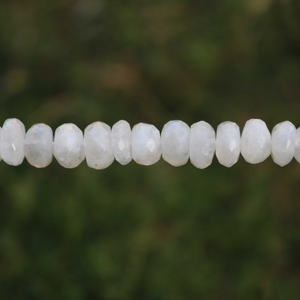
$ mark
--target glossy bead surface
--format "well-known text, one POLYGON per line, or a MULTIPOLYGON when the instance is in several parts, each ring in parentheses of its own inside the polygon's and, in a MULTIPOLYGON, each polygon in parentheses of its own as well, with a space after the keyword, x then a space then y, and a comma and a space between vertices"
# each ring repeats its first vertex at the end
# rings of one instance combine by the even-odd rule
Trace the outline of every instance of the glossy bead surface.
POLYGON ((190 139, 190 160, 193 165, 198 168, 201 169, 207 168, 212 162, 214 156, 215 150, 215 131, 211 125, 204 121, 201 121, 196 123, 191 126, 190 139))
POLYGON ((29 163, 37 168, 43 168, 47 166, 52 162, 53 154, 53 131, 48 125, 44 124, 36 124, 29 129, 26 134, 24 146, 25 151, 25 155, 29 163))
POLYGON ((161 147, 160 132, 155 126, 148 124, 143 123, 139 123, 133 127, 132 134, 132 156, 136 163, 147 166, 154 164, 160 160, 161 156, 161 147))
POLYGON ((252 119, 247 121, 244 128, 242 135, 241 142, 241 152, 244 158, 248 163, 255 164, 262 162, 270 156, 271 152, 271 135, 264 121, 257 119, 252 119))
POLYGON ((295 154, 296 133, 296 129, 294 125, 288 121, 280 123, 275 126, 272 131, 272 157, 275 163, 280 166, 284 166, 291 162, 295 154))
POLYGON ((17 119, 9 119, 4 122, 1 134, 1 143, 0 147, 1 151, 1 157, 7 164, 15 166, 22 164, 24 157, 24 145, 25 131, 25 127, 21 121, 17 119))
POLYGON ((111 128, 106 124, 102 122, 94 122, 85 129, 84 136, 84 142, 87 165, 90 167, 98 170, 106 168, 112 164, 114 160, 114 156, 112 148, 111 137, 111 128))
POLYGON ((219 163, 227 167, 231 167, 238 161, 240 154, 240 130, 239 126, 235 123, 231 122, 224 122, 219 125, 217 129, 216 146, 216 155, 218 159, 219 163))
POLYGON ((84 160, 85 156, 83 141, 83 134, 81 130, 74 124, 69 123, 60 126, 56 129, 54 141, 54 155, 59 164, 66 168, 75 168, 84 160))
POLYGON ((132 158, 131 143, 131 129, 129 123, 125 121, 122 120, 113 125, 111 133, 112 146, 115 158, 120 164, 125 165, 131 162, 132 158))
POLYGON ((177 167, 186 164, 189 158, 189 151, 190 131, 190 127, 185 123, 181 121, 170 121, 164 126, 161 134, 162 154, 163 159, 170 164, 177 167))

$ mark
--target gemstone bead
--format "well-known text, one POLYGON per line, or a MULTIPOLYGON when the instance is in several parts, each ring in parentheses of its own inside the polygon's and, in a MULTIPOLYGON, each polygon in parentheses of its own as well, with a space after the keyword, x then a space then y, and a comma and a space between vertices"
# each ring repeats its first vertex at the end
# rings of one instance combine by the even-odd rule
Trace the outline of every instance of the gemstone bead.
POLYGON ((131 129, 129 123, 125 121, 122 120, 113 125, 111 133, 112 146, 115 158, 120 164, 125 165, 131 162, 132 158, 131 143, 131 129))
POLYGON ((133 127, 132 134, 132 156, 136 163, 147 166, 154 164, 160 160, 161 154, 161 147, 160 132, 155 126, 148 124, 143 123, 139 123, 133 127))
POLYGON ((231 167, 238 161, 240 154, 240 130, 239 126, 235 123, 231 122, 224 122, 219 125, 217 129, 216 146, 216 155, 218 159, 219 163, 227 167, 231 167))
POLYGON ((257 119, 252 119, 247 121, 242 134, 241 143, 241 152, 244 158, 248 163, 255 164, 262 162, 271 154, 271 135, 264 121, 257 119))
POLYGON ((85 156, 83 141, 83 134, 81 130, 74 124, 68 123, 61 126, 57 128, 55 132, 54 145, 54 155, 57 160, 59 164, 66 168, 75 168, 84 160, 85 156))
POLYGON ((43 168, 47 166, 52 162, 53 154, 53 131, 48 125, 44 124, 36 124, 29 129, 26 134, 24 146, 25 150, 25 155, 29 163, 35 167, 39 168, 43 168))
POLYGON ((25 128, 23 124, 20 120, 16 119, 9 119, 4 122, 1 134, 1 144, 0 146, 2 159, 9 165, 18 166, 23 162, 24 158, 24 148, 25 128))
POLYGON ((84 136, 84 142, 86 158, 88 166, 97 170, 104 169, 111 165, 114 160, 114 156, 112 148, 111 137, 111 128, 106 124, 102 122, 94 122, 85 129, 84 136))
POLYGON ((295 155, 294 155, 296 160, 300 163, 300 127, 296 130, 296 134, 295 149, 295 155))
POLYGON ((185 123, 181 121, 170 121, 164 126, 161 134, 162 154, 163 159, 173 166, 177 167, 186 164, 189 158, 189 149, 190 131, 190 127, 185 123))
POLYGON ((296 129, 294 125, 288 121, 280 123, 275 126, 272 131, 272 157, 275 163, 282 167, 286 165, 291 162, 295 154, 296 133, 296 129))
POLYGON ((198 168, 201 169, 207 168, 212 162, 215 150, 215 131, 211 125, 204 121, 201 121, 196 123, 191 126, 190 139, 190 160, 193 165, 198 168))

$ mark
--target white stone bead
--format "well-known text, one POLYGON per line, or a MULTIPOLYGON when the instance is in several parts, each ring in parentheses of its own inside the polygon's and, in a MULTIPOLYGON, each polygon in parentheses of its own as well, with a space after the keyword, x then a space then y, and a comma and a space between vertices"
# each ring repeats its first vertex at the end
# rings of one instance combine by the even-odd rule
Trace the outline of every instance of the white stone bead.
POLYGON ((241 152, 244 158, 248 163, 255 164, 262 162, 270 156, 271 152, 271 135, 269 131, 265 122, 259 119, 252 119, 247 121, 244 128, 242 135, 241 142, 241 152))
POLYGON ((215 131, 211 125, 204 121, 201 121, 196 123, 191 126, 190 141, 190 160, 193 165, 198 168, 203 169, 208 167, 212 162, 214 156, 215 148, 215 131))
POLYGON ((122 120, 113 125, 111 133, 112 146, 115 158, 120 164, 125 165, 131 162, 132 158, 131 143, 131 137, 132 135, 130 126, 128 122, 122 120))
POLYGON ((219 125, 217 129, 216 146, 216 155, 218 159, 219 163, 227 167, 231 167, 238 161, 240 154, 240 141, 241 139, 240 134, 240 130, 239 126, 235 123, 231 122, 224 122, 219 125))
POLYGON ((132 156, 135 161, 139 164, 144 165, 150 165, 154 164, 160 160, 161 154, 161 147, 160 132, 155 126, 148 124, 143 123, 139 123, 133 127, 132 134, 132 156))
POLYGON ((5 121, 2 129, 1 138, 1 154, 2 158, 6 163, 10 165, 17 166, 23 162, 24 158, 24 148, 25 128, 23 124, 20 120, 16 119, 9 119, 5 121))
POLYGON ((83 141, 83 134, 81 130, 74 124, 68 123, 61 126, 57 128, 55 132, 54 145, 54 155, 57 160, 59 164, 66 168, 75 168, 84 160, 85 156, 83 141))
POLYGON ((89 167, 99 170, 104 169, 111 165, 114 160, 114 156, 112 148, 111 137, 111 128, 106 124, 102 122, 94 122, 85 129, 84 136, 84 142, 86 158, 87 163, 89 167))
POLYGON ((185 123, 181 121, 171 121, 164 125, 161 135, 162 156, 165 161, 172 165, 177 167, 186 164, 189 158, 189 149, 190 131, 190 127, 185 123))
POLYGON ((295 158, 300 164, 300 126, 296 131, 296 135, 295 148, 295 158))
POLYGON ((48 125, 44 124, 36 124, 29 129, 26 134, 24 146, 25 150, 25 155, 29 163, 35 167, 39 168, 43 168, 47 166, 52 162, 53 154, 53 131, 48 125))
POLYGON ((284 166, 291 162, 295 154, 296 131, 295 125, 288 121, 280 123, 275 126, 272 131, 272 157, 275 163, 281 166, 284 166))

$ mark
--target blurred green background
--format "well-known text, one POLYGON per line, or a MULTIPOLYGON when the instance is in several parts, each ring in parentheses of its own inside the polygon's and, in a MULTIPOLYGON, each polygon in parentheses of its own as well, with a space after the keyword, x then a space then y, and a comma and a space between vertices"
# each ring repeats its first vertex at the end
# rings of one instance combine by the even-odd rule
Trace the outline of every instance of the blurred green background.
MULTIPOLYGON (((19 167, 11 167, 1 162, 0 175, 0 299, 64 299, 153 300, 244 299, 300 299, 300 166, 295 160, 282 169, 270 159, 259 165, 249 165, 241 158, 238 164, 228 170, 216 161, 206 170, 198 170, 189 163, 176 169, 162 160, 154 166, 145 167, 132 163, 124 168, 116 162, 106 170, 96 171, 88 168, 85 162, 73 170, 63 169, 55 160, 47 169, 37 170, 25 162, 19 167)), ((300 96, 300 0, 164 0, 160 1, 74 0, 29 1, 0 0, 0 120, 15 117, 23 121, 27 129, 37 122, 48 123, 53 129, 66 122, 73 122, 83 129, 92 122, 99 120, 111 125, 123 118, 133 125, 141 121, 154 124, 160 129, 171 119, 181 119, 190 125, 201 120, 207 120, 215 129, 219 123, 229 120, 237 122, 242 129, 247 119, 262 118, 271 129, 279 122, 289 120, 299 127, 300 96)))

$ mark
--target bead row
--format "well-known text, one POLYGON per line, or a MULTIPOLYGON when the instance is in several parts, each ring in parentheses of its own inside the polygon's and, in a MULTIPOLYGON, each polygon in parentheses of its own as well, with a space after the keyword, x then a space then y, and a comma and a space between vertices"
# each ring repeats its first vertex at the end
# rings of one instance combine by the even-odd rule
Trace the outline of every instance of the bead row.
POLYGON ((151 165, 159 161, 161 157, 173 166, 181 166, 187 163, 189 158, 194 166, 201 169, 208 167, 212 162, 215 152, 219 163, 227 167, 233 166, 238 160, 241 153, 245 160, 253 165, 262 162, 271 154, 275 163, 281 166, 288 164, 294 157, 300 163, 300 127, 297 131, 295 127, 290 121, 282 122, 274 127, 271 134, 263 120, 255 119, 247 120, 241 136, 239 126, 232 122, 224 122, 219 125, 216 132, 207 122, 201 121, 190 126, 181 121, 170 121, 163 128, 161 135, 158 129, 153 125, 142 123, 135 125, 132 130, 128 122, 124 121, 117 122, 112 128, 103 122, 95 122, 88 126, 83 133, 75 124, 64 124, 56 129, 54 139, 52 130, 48 125, 42 124, 33 125, 26 133, 24 124, 19 119, 7 119, 0 131, 0 156, 7 164, 16 166, 22 163, 25 156, 30 164, 38 168, 43 168, 50 164, 54 155, 59 164, 66 168, 75 168, 86 158, 88 166, 95 169, 104 169, 111 165, 115 159, 122 165, 130 163, 132 159, 139 164, 146 165, 151 165))

